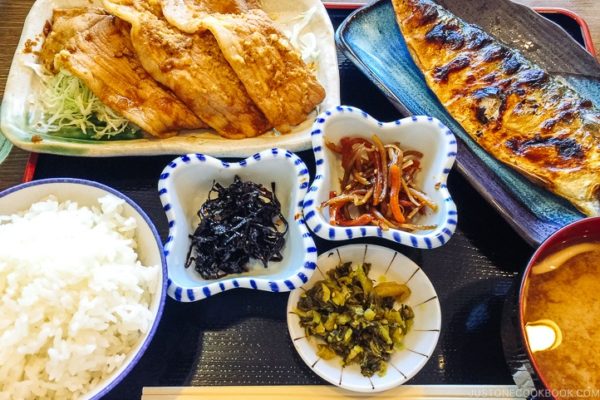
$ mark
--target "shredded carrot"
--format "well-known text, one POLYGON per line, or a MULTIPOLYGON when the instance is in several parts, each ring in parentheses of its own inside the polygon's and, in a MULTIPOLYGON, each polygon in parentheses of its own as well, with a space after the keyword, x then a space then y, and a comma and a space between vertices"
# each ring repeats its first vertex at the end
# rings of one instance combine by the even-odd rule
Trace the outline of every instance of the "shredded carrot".
POLYGON ((368 225, 374 218, 374 216, 370 214, 362 214, 362 215, 355 219, 338 221, 339 225, 342 226, 357 226, 368 225))
POLYGON ((390 207, 395 220, 399 223, 405 223, 405 218, 399 205, 399 201, 398 197, 400 189, 401 183, 401 172, 399 167, 395 164, 389 168, 390 182, 391 186, 390 191, 390 207))
POLYGON ((359 137, 343 137, 338 144, 327 142, 327 147, 341 158, 343 175, 340 180, 341 192, 331 192, 329 200, 322 203, 322 207, 329 207, 330 223, 336 226, 376 225, 383 229, 399 229, 410 231, 431 229, 430 225, 418 225, 417 220, 418 216, 430 210, 437 211, 437 205, 422 191, 415 185, 417 173, 420 169, 422 153, 412 150, 403 150, 398 142, 385 144, 374 134, 370 140, 359 137))

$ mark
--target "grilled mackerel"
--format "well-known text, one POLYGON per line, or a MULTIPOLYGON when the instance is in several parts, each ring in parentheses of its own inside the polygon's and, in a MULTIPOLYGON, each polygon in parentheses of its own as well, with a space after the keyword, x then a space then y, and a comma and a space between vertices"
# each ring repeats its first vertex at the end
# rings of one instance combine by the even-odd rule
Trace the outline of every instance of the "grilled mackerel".
POLYGON ((422 71, 429 86, 452 116, 478 144, 498 159, 519 171, 533 181, 568 200, 589 217, 600 215, 600 111, 590 100, 582 98, 561 78, 552 76, 514 50, 507 47, 478 27, 465 22, 430 0, 392 0, 398 23, 414 60, 422 71))

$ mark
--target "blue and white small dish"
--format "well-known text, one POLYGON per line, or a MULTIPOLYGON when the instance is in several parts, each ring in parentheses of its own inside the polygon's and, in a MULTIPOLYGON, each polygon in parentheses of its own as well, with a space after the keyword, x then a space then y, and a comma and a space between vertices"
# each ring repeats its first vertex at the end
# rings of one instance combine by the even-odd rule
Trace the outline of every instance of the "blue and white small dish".
POLYGON ((302 203, 309 185, 309 172, 303 161, 295 154, 284 149, 273 148, 256 154, 237 163, 231 163, 201 154, 188 154, 177 158, 167 165, 160 176, 158 187, 160 198, 168 220, 169 233, 164 246, 168 270, 168 294, 177 301, 184 302, 198 301, 227 290, 237 288, 246 288, 277 292, 289 291, 301 286, 309 280, 316 266, 317 250, 302 217, 302 203), (191 242, 189 235, 193 233, 199 222, 197 212, 206 200, 214 180, 225 186, 231 184, 236 174, 244 181, 251 181, 269 188, 275 182, 275 193, 281 204, 281 212, 288 222, 289 226, 281 262, 270 262, 267 269, 257 261, 249 266, 249 272, 230 275, 214 280, 205 280, 192 268, 185 267, 191 242))
POLYGON ((346 106, 340 106, 323 112, 315 121, 312 132, 312 141, 316 164, 316 176, 304 202, 304 214, 306 223, 313 232, 324 239, 333 240, 345 240, 363 237, 379 237, 412 247, 426 249, 436 248, 448 242, 455 231, 457 223, 457 210, 446 185, 448 175, 455 161, 457 153, 457 142, 452 132, 437 119, 425 116, 415 116, 387 123, 378 121, 360 109, 346 106), (419 231, 412 233, 395 229, 384 230, 376 226, 341 227, 329 225, 328 208, 321 208, 322 203, 328 200, 330 191, 340 192, 340 179, 343 175, 340 157, 326 146, 326 142, 338 143, 344 137, 359 137, 370 139, 375 133, 384 144, 399 142, 403 149, 422 152, 421 168, 416 177, 416 185, 438 205, 437 211, 431 211, 415 220, 416 224, 435 225, 435 229, 427 231, 419 231))
POLYGON ((367 244, 354 244, 336 248, 319 255, 317 271, 303 288, 291 292, 287 306, 287 317, 288 329, 295 348, 306 364, 319 376, 332 384, 351 391, 372 393, 388 390, 405 383, 421 370, 431 357, 439 339, 441 327, 441 308, 435 289, 422 269, 407 257, 389 248, 367 244), (326 272, 345 262, 352 262, 356 264, 371 263, 369 276, 372 280, 379 281, 397 282, 405 284, 410 288, 411 294, 405 302, 413 309, 415 315, 412 326, 403 340, 404 348, 393 353, 388 363, 387 373, 383 376, 375 375, 369 378, 362 375, 357 364, 342 366, 340 357, 336 357, 330 360, 321 359, 317 354, 318 340, 306 337, 298 316, 295 312, 301 294, 320 280, 325 279, 326 272))

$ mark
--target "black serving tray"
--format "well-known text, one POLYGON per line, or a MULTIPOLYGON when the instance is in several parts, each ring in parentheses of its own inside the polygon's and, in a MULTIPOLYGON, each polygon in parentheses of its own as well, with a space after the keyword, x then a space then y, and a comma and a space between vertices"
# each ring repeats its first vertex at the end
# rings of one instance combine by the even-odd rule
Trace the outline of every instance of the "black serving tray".
MULTIPOLYGON (((391 247, 405 254, 423 268, 437 290, 442 310, 442 328, 438 346, 423 370, 410 380, 410 384, 513 384, 511 374, 504 358, 500 329, 504 300, 533 251, 474 189, 454 170, 450 175, 448 186, 458 206, 459 220, 457 232, 447 245, 433 250, 412 249, 378 239, 356 240, 352 243, 377 243, 391 247)), ((143 386, 286 385, 325 384, 298 356, 289 337, 286 322, 287 294, 238 289, 229 291, 196 303, 178 303, 169 298, 158 331, 145 355, 127 377, 105 398, 110 399, 140 399, 143 386)), ((111 186, 127 194, 143 208, 153 220, 164 240, 168 229, 156 188, 159 173, 174 156, 103 158, 80 158, 49 155, 39 155, 33 179, 67 176, 95 180, 111 186)), ((342 103, 360 107, 382 121, 397 119, 400 115, 372 83, 357 70, 342 54, 338 54, 341 83, 342 103)), ((581 40, 581 31, 575 21, 558 14, 551 14, 553 18, 581 40)), ((329 13, 336 28, 348 14, 349 10, 333 9, 329 13)), ((330 242, 315 237, 319 251, 323 252, 348 242, 330 242)), ((314 159, 311 152, 301 152, 301 156, 314 174, 314 159)))

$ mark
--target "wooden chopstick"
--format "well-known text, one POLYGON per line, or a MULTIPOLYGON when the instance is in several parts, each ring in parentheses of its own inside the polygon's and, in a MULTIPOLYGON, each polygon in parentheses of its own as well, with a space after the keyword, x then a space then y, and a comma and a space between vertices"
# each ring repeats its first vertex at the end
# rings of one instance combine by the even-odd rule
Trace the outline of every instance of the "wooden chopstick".
POLYGON ((271 400, 275 399, 296 400, 331 400, 365 398, 384 400, 408 399, 417 400, 464 400, 480 399, 511 400, 520 399, 524 397, 516 397, 517 390, 516 386, 504 385, 433 385, 429 386, 415 385, 405 385, 380 393, 359 393, 347 391, 334 386, 326 385, 300 386, 225 386, 203 387, 147 387, 143 389, 142 400, 213 400, 230 399, 271 400))

